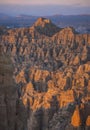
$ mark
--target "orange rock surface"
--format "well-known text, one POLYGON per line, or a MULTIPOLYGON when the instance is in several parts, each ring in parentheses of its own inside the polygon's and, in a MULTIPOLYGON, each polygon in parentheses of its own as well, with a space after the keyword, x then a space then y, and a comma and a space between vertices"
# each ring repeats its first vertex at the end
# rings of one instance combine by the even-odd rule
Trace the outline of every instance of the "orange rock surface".
POLYGON ((71 119, 71 123, 74 127, 78 127, 81 126, 81 120, 79 108, 77 105, 76 108, 73 114, 71 119))

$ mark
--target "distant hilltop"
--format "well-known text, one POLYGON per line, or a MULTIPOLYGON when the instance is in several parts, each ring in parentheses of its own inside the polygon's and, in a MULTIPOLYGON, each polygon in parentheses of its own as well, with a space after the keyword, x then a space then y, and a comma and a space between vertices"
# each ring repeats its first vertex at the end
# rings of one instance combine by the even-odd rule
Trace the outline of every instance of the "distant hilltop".
MULTIPOLYGON (((55 14, 57 15, 47 16, 42 16, 44 17, 51 20, 54 24, 61 28, 65 27, 70 26, 74 27, 77 32, 82 33, 90 33, 90 14, 86 14, 74 15, 63 15, 55 14)), ((0 26, 6 26, 8 28, 17 28, 24 27, 28 27, 32 26, 37 19, 38 18, 41 16, 35 16, 22 14, 17 16, 10 16, 6 14, 0 13, 0 26)))

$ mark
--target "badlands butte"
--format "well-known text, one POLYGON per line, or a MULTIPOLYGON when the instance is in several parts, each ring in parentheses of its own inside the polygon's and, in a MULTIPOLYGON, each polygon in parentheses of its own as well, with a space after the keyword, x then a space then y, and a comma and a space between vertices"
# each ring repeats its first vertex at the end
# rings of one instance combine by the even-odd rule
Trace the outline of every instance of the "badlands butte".
POLYGON ((90 34, 80 34, 75 31, 73 27, 60 28, 55 25, 48 19, 43 18, 39 18, 33 25, 32 27, 28 28, 20 28, 8 29, 1 27, 0 30, 0 130, 90 130, 90 34))

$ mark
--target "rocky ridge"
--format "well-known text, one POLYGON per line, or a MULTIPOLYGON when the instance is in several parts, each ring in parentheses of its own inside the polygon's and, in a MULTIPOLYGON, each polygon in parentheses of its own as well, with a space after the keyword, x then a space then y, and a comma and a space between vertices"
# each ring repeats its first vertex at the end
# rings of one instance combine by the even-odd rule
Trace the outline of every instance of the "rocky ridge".
POLYGON ((32 27, 28 28, 23 28, 7 30, 4 34, 0 36, 1 43, 4 49, 4 53, 11 53, 12 59, 15 69, 14 74, 14 78, 17 85, 18 90, 18 94, 17 117, 16 130, 27 130, 25 129, 32 130, 71 130, 75 129, 82 130, 82 129, 89 130, 90 128, 90 123, 89 119, 90 115, 90 34, 79 34, 71 27, 60 29, 53 24, 50 20, 43 18, 39 18, 32 27))

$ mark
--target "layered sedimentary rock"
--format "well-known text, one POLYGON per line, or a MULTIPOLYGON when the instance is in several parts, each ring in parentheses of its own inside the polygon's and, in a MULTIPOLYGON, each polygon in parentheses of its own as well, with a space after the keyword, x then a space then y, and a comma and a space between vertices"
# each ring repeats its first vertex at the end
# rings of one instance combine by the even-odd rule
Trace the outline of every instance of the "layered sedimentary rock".
MULTIPOLYGON (((79 130, 86 129, 86 130, 90 128, 89 118, 90 116, 90 34, 79 34, 71 27, 60 29, 53 24, 50 20, 43 18, 39 18, 32 27, 28 28, 10 29, 6 31, 7 32, 0 37, 1 43, 3 46, 5 53, 10 53, 12 57, 12 61, 15 68, 14 74, 14 78, 17 85, 18 93, 18 97, 16 123, 16 130, 70 130, 77 129, 79 130)), ((10 73, 11 71, 13 69, 10 69, 10 73)), ((3 78, 1 76, 0 80, 3 78)))

